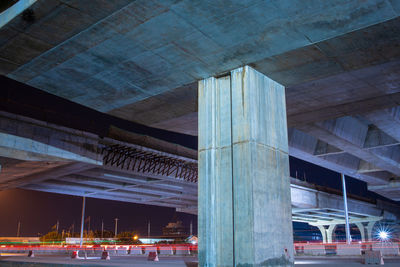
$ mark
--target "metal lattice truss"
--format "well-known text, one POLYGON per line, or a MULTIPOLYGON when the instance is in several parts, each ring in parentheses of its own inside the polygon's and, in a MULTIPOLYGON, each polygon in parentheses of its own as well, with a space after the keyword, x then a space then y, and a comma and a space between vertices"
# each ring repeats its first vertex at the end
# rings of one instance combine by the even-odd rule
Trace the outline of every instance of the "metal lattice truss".
POLYGON ((144 150, 140 148, 135 148, 122 145, 113 145, 104 147, 102 152, 103 156, 103 162, 105 166, 110 166, 128 170, 132 170, 144 174, 153 174, 160 175, 182 179, 186 181, 196 183, 197 181, 198 173, 197 162, 193 161, 189 161, 176 157, 169 156, 161 153, 157 153, 151 150, 144 150))
MULTIPOLYGON (((325 225, 341 224, 345 224, 345 215, 343 210, 333 209, 300 209, 292 208, 292 220, 294 221, 307 223, 314 226, 325 225)), ((353 212, 348 212, 349 218, 349 223, 358 223, 367 222, 378 221, 383 218, 379 216, 370 216, 370 215, 353 212)))

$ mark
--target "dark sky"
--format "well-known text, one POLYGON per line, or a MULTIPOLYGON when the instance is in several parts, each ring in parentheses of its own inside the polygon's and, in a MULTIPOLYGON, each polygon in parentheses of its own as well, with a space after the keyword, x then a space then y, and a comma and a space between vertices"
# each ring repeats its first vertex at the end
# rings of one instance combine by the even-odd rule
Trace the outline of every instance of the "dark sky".
MULTIPOLYGON (((79 232, 82 203, 82 198, 80 197, 41 192, 17 189, 0 192, 0 212, 1 216, 0 225, 0 236, 15 236, 17 231, 17 226, 19 219, 21 222, 21 236, 35 236, 39 233, 47 233, 51 228, 59 219, 60 225, 60 229, 68 229, 75 221, 75 231, 79 232)), ((105 230, 110 230, 114 231, 114 218, 119 218, 118 225, 118 232, 123 231, 137 231, 142 235, 147 235, 147 221, 151 220, 151 235, 161 235, 162 228, 173 218, 175 214, 189 227, 191 220, 195 230, 197 226, 197 217, 192 215, 181 213, 176 213, 174 209, 162 207, 144 205, 90 198, 86 198, 86 217, 91 216, 91 229, 101 229, 101 221, 103 218, 105 230)))
MULTIPOLYGON (((47 233, 59 219, 61 229, 67 229, 75 222, 75 231, 79 230, 82 202, 82 198, 78 197, 17 189, 0 192, 0 236, 16 236, 18 221, 21 221, 21 235, 28 236, 34 236, 38 233, 47 233)), ((96 199, 87 197, 86 216, 91 216, 91 229, 100 229, 103 218, 106 230, 114 230, 114 218, 119 218, 119 231, 137 231, 142 235, 147 235, 147 221, 151 221, 151 235, 161 235, 162 227, 172 220, 175 214, 189 227, 192 220, 195 234, 197 227, 197 216, 180 213, 176 213, 174 209, 168 208, 96 199)), ((304 173, 308 182, 331 187, 341 190, 341 182, 339 174, 295 158, 290 158, 291 177, 295 177, 296 171, 299 178, 303 179, 304 173)), ((348 192, 362 196, 373 198, 380 197, 373 193, 368 191, 365 183, 358 180, 346 177, 348 192)), ((303 225, 295 224, 295 229, 302 229, 303 225)))

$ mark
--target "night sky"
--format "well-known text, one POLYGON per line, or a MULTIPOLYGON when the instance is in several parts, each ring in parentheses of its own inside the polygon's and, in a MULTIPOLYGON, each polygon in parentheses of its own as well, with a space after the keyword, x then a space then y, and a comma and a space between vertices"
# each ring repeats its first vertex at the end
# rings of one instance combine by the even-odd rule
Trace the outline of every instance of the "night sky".
MULTIPOLYGON (((60 230, 69 228, 75 222, 75 231, 79 232, 82 202, 82 197, 64 195, 16 189, 0 192, 0 236, 16 236, 18 221, 21 221, 21 236, 36 236, 50 231, 52 226, 59 220, 60 224, 60 230)), ((125 231, 136 231, 142 236, 147 235, 147 222, 151 220, 151 235, 161 235, 163 227, 176 216, 189 228, 190 221, 193 221, 194 233, 197 233, 197 216, 181 213, 176 213, 174 209, 169 208, 97 199, 87 197, 86 208, 86 217, 91 216, 91 229, 101 229, 101 220, 104 219, 105 230, 114 230, 114 218, 119 218, 118 227, 118 232, 125 231)), ((341 190, 341 182, 339 174, 292 157, 290 161, 291 176, 295 178, 297 170, 298 179, 305 179, 309 182, 341 190)), ((365 183, 358 180, 346 177, 347 189, 349 193, 371 198, 383 198, 373 193, 368 191, 365 183)), ((304 224, 294 223, 295 233, 305 229, 304 224)))

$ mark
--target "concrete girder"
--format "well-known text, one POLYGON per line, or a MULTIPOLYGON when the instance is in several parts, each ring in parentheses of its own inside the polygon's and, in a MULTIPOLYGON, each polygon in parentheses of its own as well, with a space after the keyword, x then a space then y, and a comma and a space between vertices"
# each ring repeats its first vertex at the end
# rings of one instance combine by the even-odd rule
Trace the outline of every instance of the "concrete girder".
POLYGON ((72 129, 36 120, 22 116, 11 114, 6 112, 0 111, 0 155, 7 157, 25 160, 67 161, 76 161, 85 162, 91 164, 102 165, 102 160, 97 152, 98 141, 95 135, 72 129))
POLYGON ((193 202, 184 200, 175 201, 171 199, 166 199, 161 196, 155 194, 151 194, 138 192, 133 193, 125 190, 111 191, 107 188, 95 186, 87 186, 76 183, 59 181, 60 180, 48 180, 41 183, 41 184, 50 188, 69 188, 73 190, 82 192, 86 196, 90 196, 94 197, 98 194, 111 197, 109 199, 118 198, 130 198, 139 200, 138 203, 147 203, 149 202, 154 203, 158 203, 163 202, 170 203, 176 207, 185 206, 185 204, 189 205, 193 205, 193 202))
MULTIPOLYGON (((75 196, 87 196, 83 192, 75 190, 67 189, 64 187, 59 187, 49 186, 41 184, 29 184, 31 185, 26 185, 22 187, 23 189, 39 191, 52 193, 72 195, 75 196)), ((96 198, 108 200, 111 200, 127 202, 141 204, 150 204, 138 198, 131 197, 115 196, 111 196, 108 194, 104 194, 98 193, 89 197, 96 198)), ((163 202, 156 203, 152 203, 149 205, 154 205, 175 208, 182 208, 184 209, 190 207, 190 205, 184 206, 186 205, 176 205, 170 204, 163 202)))
POLYGON ((382 147, 391 146, 395 146, 400 144, 400 141, 399 141, 385 133, 384 131, 376 127, 376 125, 370 125, 368 131, 363 147, 364 148, 372 149, 382 147))
POLYGON ((108 188, 111 190, 121 190, 141 193, 145 193, 158 195, 162 197, 172 197, 184 199, 189 201, 193 201, 197 202, 197 195, 194 196, 183 194, 183 192, 174 192, 170 190, 166 189, 162 189, 137 187, 137 185, 129 185, 123 183, 119 183, 108 180, 101 179, 97 178, 97 179, 93 178, 76 175, 65 176, 57 179, 62 181, 78 183, 90 186, 99 186, 108 188))
MULTIPOLYGON (((382 217, 368 217, 364 218, 353 218, 349 219, 349 223, 353 223, 368 222, 374 221, 374 222, 382 220, 382 217)), ((319 220, 321 221, 311 223, 309 224, 314 226, 321 225, 332 225, 345 224, 345 220, 337 220, 325 221, 319 220)))
POLYGON ((346 117, 337 119, 300 127, 300 129, 338 148, 343 150, 352 155, 371 163, 373 162, 375 166, 400 176, 400 164, 392 157, 397 155, 390 155, 390 153, 379 153, 370 149, 363 149, 364 142, 368 131, 368 125, 365 125, 357 119, 350 117, 346 117))
POLYGON ((91 169, 96 166, 84 163, 77 162, 79 163, 69 163, 62 166, 56 167, 42 172, 36 173, 19 178, 20 179, 10 181, 4 184, 0 184, 0 190, 10 189, 12 188, 21 187, 28 184, 32 184, 39 183, 46 180, 50 179, 54 179, 60 177, 78 172, 91 169))
POLYGON ((155 194, 139 193, 134 194, 131 192, 123 190, 113 191, 106 191, 110 189, 105 187, 95 186, 89 186, 77 183, 72 182, 68 182, 57 180, 50 179, 52 180, 47 180, 40 183, 42 184, 51 187, 51 186, 56 187, 61 187, 70 188, 77 191, 81 191, 83 193, 87 195, 93 195, 98 193, 113 196, 132 197, 136 197, 143 200, 156 198, 160 196, 155 194))
POLYGON ((17 16, 36 2, 38 0, 19 0, 13 5, 0 13, 0 28, 1 28, 17 16))
POLYGON ((81 173, 81 175, 95 178, 101 178, 113 181, 125 182, 126 183, 135 184, 138 186, 149 186, 162 189, 168 188, 170 190, 180 192, 184 191, 197 194, 197 184, 187 182, 183 182, 176 179, 177 181, 165 179, 161 176, 156 178, 153 176, 150 177, 146 174, 132 173, 128 171, 123 171, 116 169, 111 170, 107 168, 103 168, 101 169, 94 169, 89 171, 85 171, 81 173))
POLYGON ((374 175, 374 176, 358 172, 359 159, 347 153, 343 154, 320 156, 314 155, 318 141, 318 139, 311 135, 297 129, 291 128, 289 131, 289 151, 290 155, 304 160, 329 169, 354 177, 372 184, 386 184, 389 178, 385 176, 382 177, 374 175))
POLYGON ((367 162, 363 160, 360 160, 357 172, 362 174, 364 173, 368 173, 379 172, 383 170, 379 168, 378 168, 371 163, 367 162))
POLYGON ((389 189, 387 190, 400 188, 400 180, 392 180, 394 181, 390 181, 388 184, 384 185, 368 185, 368 190, 374 191, 377 190, 382 190, 389 189))
POLYGON ((387 108, 389 109, 378 110, 368 113, 362 115, 364 116, 375 125, 384 132, 399 142, 400 142, 400 106, 396 106, 398 107, 387 108))
POLYGON ((167 182, 168 181, 172 182, 178 185, 181 185, 186 187, 196 189, 197 191, 197 183, 192 182, 188 182, 182 179, 177 179, 177 178, 159 174, 147 173, 139 172, 131 170, 122 169, 114 167, 108 166, 102 166, 105 171, 105 172, 104 176, 107 177, 111 178, 115 177, 115 178, 138 177, 144 177, 154 179, 162 180, 167 182))

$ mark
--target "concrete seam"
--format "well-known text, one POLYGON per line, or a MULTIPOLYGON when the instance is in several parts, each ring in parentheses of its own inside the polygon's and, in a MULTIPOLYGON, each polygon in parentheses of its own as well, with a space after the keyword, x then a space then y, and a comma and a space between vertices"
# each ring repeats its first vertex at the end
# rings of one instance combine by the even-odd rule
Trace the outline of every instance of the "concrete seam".
POLYGON ((232 259, 233 263, 233 266, 236 266, 235 255, 235 215, 234 206, 235 208, 234 201, 234 181, 233 176, 234 178, 233 155, 233 128, 232 99, 232 77, 230 77, 230 90, 229 88, 230 96, 230 129, 231 141, 230 139, 231 147, 231 173, 232 191, 232 195, 231 193, 232 199, 231 198, 232 204, 232 249, 233 255, 232 259))

